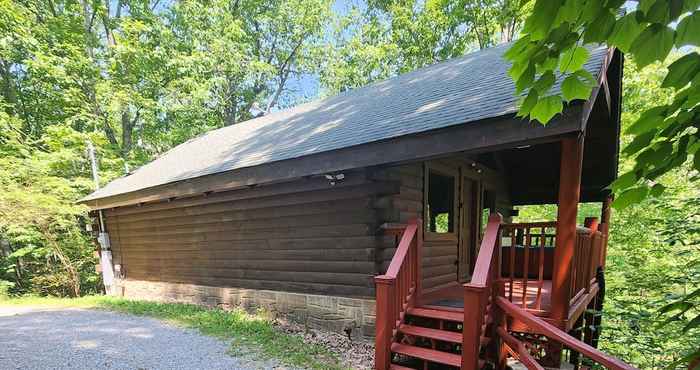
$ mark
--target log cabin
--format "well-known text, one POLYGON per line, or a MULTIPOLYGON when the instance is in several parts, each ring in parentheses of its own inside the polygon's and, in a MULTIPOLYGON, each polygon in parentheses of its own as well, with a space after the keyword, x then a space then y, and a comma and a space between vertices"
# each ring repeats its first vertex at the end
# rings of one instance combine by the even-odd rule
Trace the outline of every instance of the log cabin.
POLYGON ((619 51, 596 46, 585 67, 598 81, 589 99, 570 102, 547 126, 516 117, 518 99, 503 56, 505 45, 473 53, 327 98, 205 133, 174 148, 130 174, 113 181, 81 200, 99 221, 100 243, 114 279, 110 294, 133 298, 196 303, 224 307, 264 308, 314 327, 343 331, 353 337, 375 338, 375 369, 504 368, 509 361, 518 361, 529 369, 559 368, 564 360, 578 366, 591 361, 616 370, 633 368, 596 350, 601 315, 590 313, 602 310, 611 195, 607 187, 617 177, 623 57, 619 51), (516 205, 557 204, 557 219, 531 223, 512 223, 516 205), (579 202, 600 202, 601 214, 576 225, 579 202))

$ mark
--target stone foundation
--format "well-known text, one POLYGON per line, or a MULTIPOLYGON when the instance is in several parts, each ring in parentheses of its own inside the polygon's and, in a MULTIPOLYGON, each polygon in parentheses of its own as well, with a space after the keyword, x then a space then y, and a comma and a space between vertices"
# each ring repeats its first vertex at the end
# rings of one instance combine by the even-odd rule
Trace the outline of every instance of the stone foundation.
POLYGON ((263 309, 315 329, 323 329, 343 333, 349 330, 352 338, 374 338, 375 303, 373 299, 352 298, 273 291, 236 288, 224 288, 187 284, 125 280, 117 280, 115 294, 126 298, 167 302, 191 303, 227 309, 240 307, 248 311, 263 309))

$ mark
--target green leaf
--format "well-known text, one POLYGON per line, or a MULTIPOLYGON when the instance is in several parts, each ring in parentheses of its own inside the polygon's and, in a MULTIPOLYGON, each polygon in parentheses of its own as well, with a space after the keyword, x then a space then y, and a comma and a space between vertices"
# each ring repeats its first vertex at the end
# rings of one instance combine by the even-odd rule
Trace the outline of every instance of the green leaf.
POLYGON ((683 6, 684 0, 670 0, 669 5, 669 9, 670 19, 672 20, 676 20, 683 12, 683 6))
POLYGON ((565 51, 562 55, 560 61, 560 68, 559 68, 562 73, 573 72, 581 69, 585 63, 588 59, 590 54, 586 48, 580 46, 576 46, 565 51))
POLYGON ((697 315, 687 324, 682 329, 684 333, 686 333, 692 329, 699 327, 700 327, 700 315, 697 315))
POLYGON ((523 34, 530 34, 531 41, 538 41, 544 39, 550 30, 557 15, 561 2, 557 0, 537 0, 533 8, 532 14, 528 17, 522 30, 523 34))
POLYGON ((638 6, 639 10, 643 12, 645 15, 650 10, 657 0, 639 0, 639 4, 638 6))
POLYGON ((658 24, 652 24, 643 31, 633 42, 630 49, 635 58, 636 64, 641 68, 650 64, 656 61, 663 61, 669 54, 673 46, 674 31, 669 27, 658 24))
POLYGON ((657 197, 661 195, 665 190, 667 188, 661 184, 655 184, 651 189, 649 193, 650 196, 653 197, 657 197))
POLYGON ((581 69, 575 72, 574 71, 574 75, 581 79, 584 82, 592 88, 592 87, 596 86, 597 82, 595 78, 591 75, 591 73, 584 69, 581 69))
POLYGON ((538 121, 543 124, 545 124, 550 121, 552 117, 561 112, 563 108, 562 99, 558 96, 548 96, 538 100, 537 104, 533 108, 530 113, 530 118, 538 121))
POLYGON ((626 208, 633 204, 637 204, 646 198, 649 190, 646 186, 641 186, 626 190, 617 197, 616 198, 613 203, 613 207, 619 210, 625 209, 626 208))
POLYGON ((517 81, 520 77, 530 65, 529 61, 519 61, 521 62, 513 63, 511 67, 508 71, 509 76, 515 81, 517 81))
POLYGON ((528 94, 523 100, 520 106, 519 111, 517 115, 519 117, 525 117, 529 115, 531 111, 537 103, 538 99, 538 93, 536 89, 531 89, 528 94))
POLYGON ((578 99, 587 100, 590 96, 592 88, 585 83, 580 81, 576 75, 569 75, 563 82, 561 86, 562 94, 567 102, 578 99))
POLYGON ((662 88, 674 87, 678 89, 683 87, 690 83, 690 82, 700 69, 700 54, 694 52, 685 55, 674 62, 668 67, 668 72, 661 85, 662 88))
POLYGON ((615 16, 608 11, 604 11, 595 18, 587 27, 584 36, 584 43, 602 43, 608 38, 612 31, 616 22, 615 16))
POLYGON ((639 134, 647 131, 658 126, 662 122, 663 122, 667 107, 664 106, 652 108, 644 112, 637 121, 630 126, 627 131, 628 134, 639 134))
POLYGON ((632 43, 635 39, 643 30, 643 26, 638 22, 637 17, 640 13, 639 11, 635 11, 624 16, 618 20, 615 24, 611 34, 608 39, 609 44, 617 47, 624 52, 627 53, 632 43))
POLYGON ((700 0, 684 0, 683 3, 682 12, 687 12, 691 11, 696 10, 700 7, 700 0))
POLYGON ((669 23, 670 19, 670 15, 669 0, 658 0, 652 4, 650 8, 645 13, 646 17, 645 18, 649 23, 665 24, 669 23))
POLYGON ((518 59, 523 52, 527 49, 530 43, 530 39, 529 35, 525 35, 513 44, 502 56, 507 60, 514 61, 518 59))
POLYGON ((700 11, 696 11, 681 20, 677 27, 676 32, 675 44, 679 47, 687 45, 691 45, 700 46, 700 11))
POLYGON ((554 84, 556 80, 554 73, 550 70, 541 75, 539 79, 534 83, 533 88, 537 90, 540 94, 544 94, 549 91, 554 84))
POLYGON ((516 82, 516 94, 521 92, 531 85, 534 80, 535 74, 535 67, 530 63, 525 70, 520 76, 516 82))
POLYGON ((584 7, 580 16, 585 22, 593 22, 598 17, 601 12, 605 11, 604 6, 603 8, 604 2, 602 1, 587 1, 584 7))
POLYGON ((659 313, 667 313, 675 311, 679 311, 684 312, 693 307, 690 303, 683 301, 677 301, 671 303, 664 306, 659 309, 659 313))
POLYGON ((566 1, 557 14, 557 18, 554 23, 555 27, 563 23, 563 22, 574 23, 579 17, 584 8, 585 4, 585 0, 566 0, 566 1))
POLYGON ((638 177, 635 171, 629 171, 616 179, 610 186, 612 190, 616 192, 619 190, 628 188, 637 183, 638 177))

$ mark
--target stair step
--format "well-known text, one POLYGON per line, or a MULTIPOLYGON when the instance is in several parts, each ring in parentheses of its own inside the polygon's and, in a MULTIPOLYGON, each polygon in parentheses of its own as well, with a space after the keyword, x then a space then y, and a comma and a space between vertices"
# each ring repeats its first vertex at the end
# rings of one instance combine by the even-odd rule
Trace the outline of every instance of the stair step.
POLYGON ((414 307, 408 309, 407 313, 410 315, 436 319, 443 320, 458 322, 463 322, 464 314, 460 312, 441 310, 414 307))
POLYGON ((461 355, 444 352, 431 349, 396 343, 393 343, 391 347, 391 352, 397 353, 416 358, 433 362, 457 367, 461 367, 461 355))
POLYGON ((415 369, 399 365, 395 364, 390 364, 389 370, 415 370, 415 369))
POLYGON ((448 342, 460 344, 462 343, 462 333, 429 328, 410 325, 403 324, 399 327, 399 331, 405 334, 448 342))

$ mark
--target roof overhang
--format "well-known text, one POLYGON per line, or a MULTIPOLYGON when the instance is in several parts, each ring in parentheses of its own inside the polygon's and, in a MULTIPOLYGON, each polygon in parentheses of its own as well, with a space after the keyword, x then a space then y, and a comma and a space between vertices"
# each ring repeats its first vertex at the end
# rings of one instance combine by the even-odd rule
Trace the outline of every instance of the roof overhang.
POLYGON ((358 168, 406 162, 442 156, 452 153, 476 154, 484 152, 555 141, 567 135, 578 134, 585 128, 582 120, 584 105, 577 103, 568 107, 547 125, 522 120, 510 115, 381 141, 285 160, 213 174, 93 200, 81 201, 93 210, 104 209, 223 191, 257 185, 286 181, 299 178, 336 172, 358 168))

